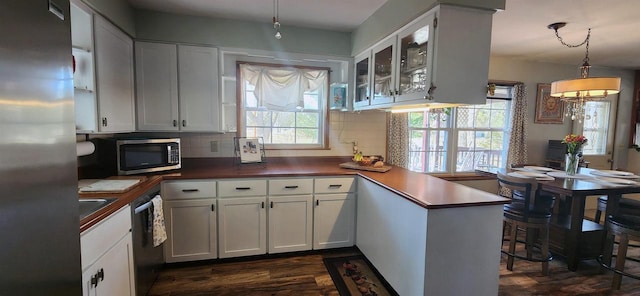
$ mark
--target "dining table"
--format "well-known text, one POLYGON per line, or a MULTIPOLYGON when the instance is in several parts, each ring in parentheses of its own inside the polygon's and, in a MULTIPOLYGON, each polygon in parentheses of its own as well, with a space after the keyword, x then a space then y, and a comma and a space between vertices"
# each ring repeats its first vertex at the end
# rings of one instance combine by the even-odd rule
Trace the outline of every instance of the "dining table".
MULTIPOLYGON (((624 194, 640 193, 640 182, 634 174, 629 173, 625 175, 619 174, 613 171, 581 167, 575 175, 571 176, 562 171, 537 167, 531 170, 547 176, 543 178, 538 178, 539 189, 544 192, 552 194, 557 197, 550 229, 550 239, 556 243, 549 246, 553 251, 565 257, 569 270, 576 271, 582 259, 594 259, 601 255, 603 256, 603 262, 610 263, 613 247, 613 236, 607 234, 606 227, 585 218, 585 205, 588 196, 608 196, 605 218, 605 226, 609 216, 615 214, 618 209, 620 200, 624 194)), ((507 174, 527 169, 511 169, 484 169, 476 170, 477 173, 495 175, 499 172, 507 174)))

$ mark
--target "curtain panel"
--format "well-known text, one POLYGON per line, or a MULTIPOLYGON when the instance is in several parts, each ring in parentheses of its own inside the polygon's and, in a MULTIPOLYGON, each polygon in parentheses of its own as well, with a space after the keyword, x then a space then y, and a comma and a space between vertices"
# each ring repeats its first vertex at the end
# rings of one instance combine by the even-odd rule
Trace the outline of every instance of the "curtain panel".
POLYGON ((507 158, 507 165, 508 169, 512 165, 520 165, 527 164, 528 160, 527 143, 527 112, 526 87, 523 83, 519 83, 514 86, 514 97, 512 102, 511 119, 511 129, 509 133, 509 142, 507 158))
POLYGON ((387 154, 388 156, 387 163, 408 169, 409 149, 409 121, 408 113, 391 113, 388 116, 388 129, 387 154))
POLYGON ((265 107, 269 110, 276 111, 293 111, 304 109, 304 92, 311 91, 325 87, 328 74, 326 70, 274 67, 245 64, 240 64, 241 77, 255 86, 254 94, 258 102, 258 107, 265 107))

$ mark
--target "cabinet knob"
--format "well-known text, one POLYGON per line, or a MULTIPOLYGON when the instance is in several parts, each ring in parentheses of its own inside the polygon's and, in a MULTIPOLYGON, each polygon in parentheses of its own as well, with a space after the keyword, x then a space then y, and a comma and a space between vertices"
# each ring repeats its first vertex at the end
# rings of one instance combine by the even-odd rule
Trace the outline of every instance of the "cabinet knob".
POLYGON ((270 203, 270 208, 273 208, 274 204, 272 200, 270 203))
POLYGON ((182 126, 185 127, 186 127, 186 120, 182 120, 182 126))
POLYGON ((213 203, 211 206, 211 211, 214 212, 215 210, 215 206, 213 203))
POLYGON ((316 200, 316 206, 319 206, 319 200, 316 200))
POLYGON ((102 267, 98 272, 97 275, 96 275, 99 280, 102 281, 104 280, 104 271, 102 267))
POLYGON ((102 119, 102 124, 105 128, 107 125, 107 119, 108 118, 104 117, 102 119))
POLYGON ((265 203, 263 202, 261 202, 261 208, 264 208, 265 207, 265 203))
POLYGON ((176 127, 177 127, 177 120, 173 120, 173 126, 176 127))

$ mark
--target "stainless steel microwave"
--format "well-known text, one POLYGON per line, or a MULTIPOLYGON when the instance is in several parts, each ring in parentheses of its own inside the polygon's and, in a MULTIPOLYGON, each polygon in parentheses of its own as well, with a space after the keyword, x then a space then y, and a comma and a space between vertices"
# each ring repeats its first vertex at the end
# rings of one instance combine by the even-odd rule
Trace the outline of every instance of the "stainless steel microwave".
POLYGON ((104 165, 111 168, 112 173, 116 173, 119 175, 129 175, 171 170, 181 168, 180 138, 171 138, 169 139, 114 139, 100 140, 101 144, 98 149, 102 150, 100 160, 104 165))

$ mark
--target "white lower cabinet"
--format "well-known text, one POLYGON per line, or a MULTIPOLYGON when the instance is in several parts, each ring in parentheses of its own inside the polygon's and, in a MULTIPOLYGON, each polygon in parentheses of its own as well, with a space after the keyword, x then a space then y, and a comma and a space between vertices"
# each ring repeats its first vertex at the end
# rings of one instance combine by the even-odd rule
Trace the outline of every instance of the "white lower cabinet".
POLYGON ((355 204, 356 201, 354 193, 339 193, 335 194, 327 194, 315 195, 314 222, 313 220, 314 232, 313 249, 323 249, 343 247, 349 247, 355 245, 355 204))
POLYGON ((225 258, 264 254, 266 253, 266 249, 267 229, 266 197, 263 196, 259 197, 245 197, 223 198, 219 199, 218 203, 219 207, 219 230, 218 234, 219 244, 219 258, 225 258))
POLYGON ((164 201, 163 209, 167 234, 167 240, 164 244, 165 261, 169 263, 217 258, 217 215, 216 182, 211 180, 182 180, 178 181, 163 181, 161 191, 164 201))
POLYGON ((165 244, 165 261, 169 263, 196 260, 213 259, 217 258, 217 230, 216 223, 217 219, 216 210, 216 199, 202 199, 200 200, 170 200, 164 202, 165 222, 167 230, 167 244, 165 244))
POLYGON ((133 256, 131 228, 131 208, 127 206, 112 215, 81 234, 82 282, 84 296, 113 295, 135 295, 133 256))
POLYGON ((355 246, 356 201, 356 197, 355 193, 356 187, 355 177, 328 177, 326 178, 316 178, 314 189, 314 220, 313 224, 314 230, 313 249, 324 249, 355 246))
POLYGON ((312 208, 313 197, 310 195, 288 196, 269 196, 269 213, 268 217, 269 231, 268 239, 269 243, 268 253, 278 253, 298 251, 311 250, 312 246, 312 240, 313 206, 312 208))

